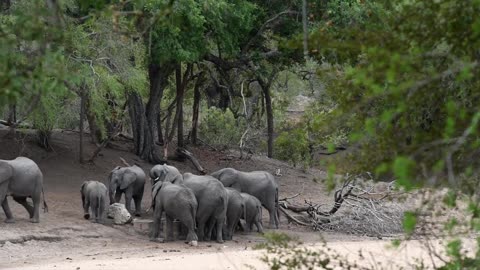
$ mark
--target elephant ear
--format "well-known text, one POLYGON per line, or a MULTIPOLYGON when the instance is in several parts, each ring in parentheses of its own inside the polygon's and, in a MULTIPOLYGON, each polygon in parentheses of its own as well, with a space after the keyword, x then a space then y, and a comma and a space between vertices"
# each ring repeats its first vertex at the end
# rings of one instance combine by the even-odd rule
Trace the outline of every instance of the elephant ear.
POLYGON ((120 189, 125 189, 135 181, 137 176, 136 175, 135 173, 129 170, 125 170, 125 171, 123 174, 123 176, 120 183, 120 189))
POLYGON ((5 181, 9 180, 13 175, 13 170, 11 166, 6 162, 2 162, 4 161, 0 162, 0 184, 5 181))
POLYGON ((155 207, 155 199, 157 194, 162 187, 164 183, 160 181, 157 181, 152 188, 152 199, 151 208, 154 209, 155 207))
POLYGON ((175 184, 182 184, 183 182, 183 177, 177 169, 173 167, 169 166, 164 168, 164 172, 166 175, 164 181, 169 182, 175 184))
POLYGON ((82 195, 83 193, 84 195, 84 189, 90 181, 84 181, 82 185, 81 186, 81 191, 80 189, 82 195))

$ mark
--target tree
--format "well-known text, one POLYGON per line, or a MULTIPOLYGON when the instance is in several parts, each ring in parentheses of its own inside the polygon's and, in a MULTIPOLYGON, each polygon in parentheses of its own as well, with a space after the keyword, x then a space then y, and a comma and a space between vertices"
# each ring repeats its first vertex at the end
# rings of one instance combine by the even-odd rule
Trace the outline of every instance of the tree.
POLYGON ((363 23, 346 24, 341 21, 337 24, 324 24, 313 37, 320 46, 316 48, 324 58, 335 55, 342 63, 350 63, 342 68, 336 66, 334 72, 341 77, 326 90, 337 105, 327 126, 347 126, 351 132, 351 140, 361 146, 354 156, 357 160, 358 170, 376 170, 378 174, 390 173, 396 176, 401 184, 410 187, 426 184, 437 184, 446 182, 453 187, 463 186, 457 176, 469 172, 476 172, 478 167, 478 123, 480 115, 477 104, 480 97, 478 89, 480 29, 480 22, 476 15, 480 10, 480 3, 445 0, 434 2, 413 1, 391 5, 386 5, 382 12, 381 1, 367 1, 361 6, 364 11, 363 23), (337 47, 340 37, 344 45, 337 47), (360 41, 363 46, 354 46, 360 41), (375 16, 382 13, 388 16, 375 16))

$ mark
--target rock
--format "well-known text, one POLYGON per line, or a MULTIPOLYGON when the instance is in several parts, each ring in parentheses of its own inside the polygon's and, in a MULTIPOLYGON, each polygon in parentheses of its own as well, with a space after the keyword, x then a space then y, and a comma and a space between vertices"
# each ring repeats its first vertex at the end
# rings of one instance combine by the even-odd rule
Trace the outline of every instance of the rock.
POLYGON ((129 223, 132 221, 132 217, 125 207, 125 205, 120 203, 115 203, 111 205, 110 205, 107 211, 107 215, 108 217, 113 219, 115 224, 117 224, 121 225, 129 223))

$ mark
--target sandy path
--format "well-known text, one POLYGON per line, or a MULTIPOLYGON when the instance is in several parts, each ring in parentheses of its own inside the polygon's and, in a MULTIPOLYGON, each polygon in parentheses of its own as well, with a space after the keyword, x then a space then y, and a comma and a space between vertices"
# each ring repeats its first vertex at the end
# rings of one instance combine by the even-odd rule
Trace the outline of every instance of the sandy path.
MULTIPOLYGON (((51 263, 16 267, 6 269, 29 270, 64 269, 114 270, 133 269, 140 269, 148 270, 153 269, 190 270, 206 269, 211 270, 240 269, 251 269, 247 266, 253 266, 255 270, 269 269, 264 263, 260 261, 260 257, 264 255, 264 250, 246 250, 220 251, 216 253, 211 252, 203 253, 196 253, 195 250, 190 250, 186 253, 165 253, 161 252, 147 256, 138 254, 132 257, 112 259, 111 258, 91 260, 66 261, 52 262, 51 263)), ((400 248, 396 249, 390 248, 390 241, 358 241, 352 242, 349 241, 345 242, 332 242, 327 244, 330 248, 351 262, 355 261, 361 266, 372 269, 398 269, 402 267, 409 269, 413 267, 414 259, 419 258, 423 259, 427 264, 431 266, 431 261, 426 250, 419 241, 409 241, 404 243, 400 248), (362 249, 363 259, 360 258, 359 253, 362 249)), ((319 244, 306 245, 307 248, 315 250, 322 248, 319 244)), ((468 243, 474 244, 473 240, 468 243)))

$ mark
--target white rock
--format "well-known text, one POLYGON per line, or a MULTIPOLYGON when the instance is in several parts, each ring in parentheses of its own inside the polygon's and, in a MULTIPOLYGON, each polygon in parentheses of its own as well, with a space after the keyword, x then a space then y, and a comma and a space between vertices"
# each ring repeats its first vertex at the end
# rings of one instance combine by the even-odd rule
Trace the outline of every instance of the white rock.
POLYGON ((115 203, 111 205, 110 205, 108 209, 107 214, 109 218, 113 218, 115 224, 126 224, 132 221, 132 218, 130 214, 125 207, 125 205, 120 203, 115 203))

